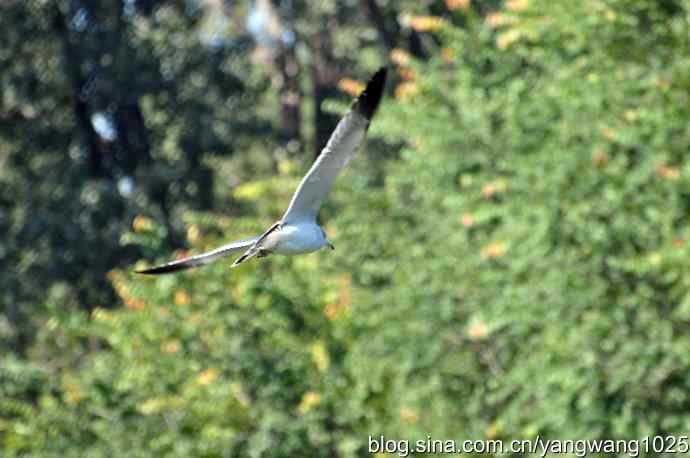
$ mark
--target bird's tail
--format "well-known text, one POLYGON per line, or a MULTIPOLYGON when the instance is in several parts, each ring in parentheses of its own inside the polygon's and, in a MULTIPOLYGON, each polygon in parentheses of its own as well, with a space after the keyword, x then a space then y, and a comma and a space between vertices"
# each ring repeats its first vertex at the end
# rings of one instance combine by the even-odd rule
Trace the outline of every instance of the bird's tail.
POLYGON ((259 250, 254 247, 249 248, 244 254, 234 261, 232 265, 230 266, 233 268, 238 266, 245 261, 255 256, 259 253, 259 250))
POLYGON ((261 248, 262 241, 271 233, 276 230, 280 230, 281 226, 281 220, 275 223, 267 230, 246 250, 243 255, 238 258, 230 267, 237 267, 238 265, 251 258, 258 255, 261 257, 265 256, 267 252, 261 248))

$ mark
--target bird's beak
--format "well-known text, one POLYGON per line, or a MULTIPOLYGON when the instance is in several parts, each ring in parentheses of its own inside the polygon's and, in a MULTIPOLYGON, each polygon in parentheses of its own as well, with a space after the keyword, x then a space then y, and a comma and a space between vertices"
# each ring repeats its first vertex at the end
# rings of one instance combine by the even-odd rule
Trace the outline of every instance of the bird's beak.
POLYGON ((329 241, 327 239, 326 243, 328 247, 332 250, 335 250, 335 246, 329 241))

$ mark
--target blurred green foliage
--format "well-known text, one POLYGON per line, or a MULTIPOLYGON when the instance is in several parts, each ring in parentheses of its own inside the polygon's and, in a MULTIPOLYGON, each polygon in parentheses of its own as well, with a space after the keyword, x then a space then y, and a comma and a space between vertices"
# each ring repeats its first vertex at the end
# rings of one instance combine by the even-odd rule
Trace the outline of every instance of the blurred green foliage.
MULTIPOLYGON (((0 444, 4 456, 247 456, 367 456, 367 437, 457 439, 598 439, 687 433, 690 428, 690 229, 689 10, 685 2, 641 0, 446 2, 372 2, 360 2, 301 4, 277 12, 296 38, 274 62, 296 61, 304 77, 293 87, 266 82, 267 70, 247 49, 199 44, 204 14, 186 2, 163 2, 148 12, 139 1, 123 45, 133 87, 113 93, 137 95, 152 153, 149 162, 105 168, 134 179, 136 197, 122 196, 113 177, 94 175, 81 151, 88 143, 69 112, 63 70, 34 72, 46 80, 31 84, 19 62, 3 75, 0 188, 3 265, 1 337, 9 344, 0 365, 0 444), (319 124, 345 109, 346 90, 379 64, 385 51, 396 71, 365 148, 339 180, 321 215, 336 250, 291 258, 274 256, 230 271, 226 262, 176 276, 143 279, 130 273, 137 258, 166 260, 170 247, 191 246, 196 252, 264 229, 279 216, 318 146, 319 124), (299 129, 291 131, 290 107, 280 105, 295 87, 299 89, 299 129), (180 71, 168 84, 164 75, 145 68, 170 58, 180 71), (113 288, 113 302, 95 302, 101 282, 113 288), (197 166, 190 165, 190 149, 199 153, 197 166)), ((16 41, 0 58, 7 64, 22 50, 51 64, 25 47, 49 54, 54 42, 38 33, 52 2, 28 2, 39 11, 0 29, 16 41)), ((237 2, 230 40, 253 40, 236 26, 240 12, 250 15, 251 5, 237 2)), ((19 15, 25 3, 10 1, 6 11, 19 15)), ((105 93, 103 104, 125 103, 105 93)))

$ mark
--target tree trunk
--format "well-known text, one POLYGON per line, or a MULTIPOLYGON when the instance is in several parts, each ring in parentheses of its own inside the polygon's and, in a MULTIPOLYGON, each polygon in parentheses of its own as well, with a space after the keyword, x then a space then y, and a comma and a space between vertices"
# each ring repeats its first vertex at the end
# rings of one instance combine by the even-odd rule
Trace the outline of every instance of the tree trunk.
POLYGON ((293 46, 283 46, 277 62, 282 76, 283 83, 280 92, 281 116, 281 135, 284 141, 297 140, 301 143, 302 139, 301 134, 301 109, 300 109, 302 97, 298 75, 299 75, 299 65, 293 46))
POLYGON ((53 28, 61 43, 63 50, 65 72, 68 74, 71 88, 72 106, 76 121, 87 147, 89 168, 92 176, 97 177, 108 176, 108 172, 103 163, 105 156, 99 136, 92 124, 86 98, 82 92, 85 86, 85 80, 80 70, 80 61, 71 44, 65 17, 57 3, 54 3, 54 15, 52 23, 53 28))
POLYGON ((311 75, 313 84, 314 118, 314 137, 315 157, 317 157, 325 146, 338 121, 337 117, 324 111, 321 106, 326 99, 337 96, 337 81, 338 77, 333 60, 330 55, 331 43, 330 35, 327 30, 323 29, 314 34, 312 41, 312 51, 313 57, 311 65, 311 75))

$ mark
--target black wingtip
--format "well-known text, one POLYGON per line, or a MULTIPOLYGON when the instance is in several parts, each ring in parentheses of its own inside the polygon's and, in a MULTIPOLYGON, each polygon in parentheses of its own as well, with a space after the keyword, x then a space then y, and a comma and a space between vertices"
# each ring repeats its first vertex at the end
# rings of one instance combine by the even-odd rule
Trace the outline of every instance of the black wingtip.
POLYGON ((143 275, 155 275, 171 273, 186 269, 189 267, 177 264, 166 264, 164 265, 155 267, 147 269, 140 270, 136 270, 135 273, 143 275))
POLYGON ((387 76, 387 67, 382 67, 372 76, 363 92, 360 95, 353 105, 354 110, 369 120, 372 119, 382 98, 387 76))
POLYGON ((249 254, 245 253, 237 259, 235 260, 231 266, 231 268, 233 268, 237 267, 246 260, 249 256, 249 254))

